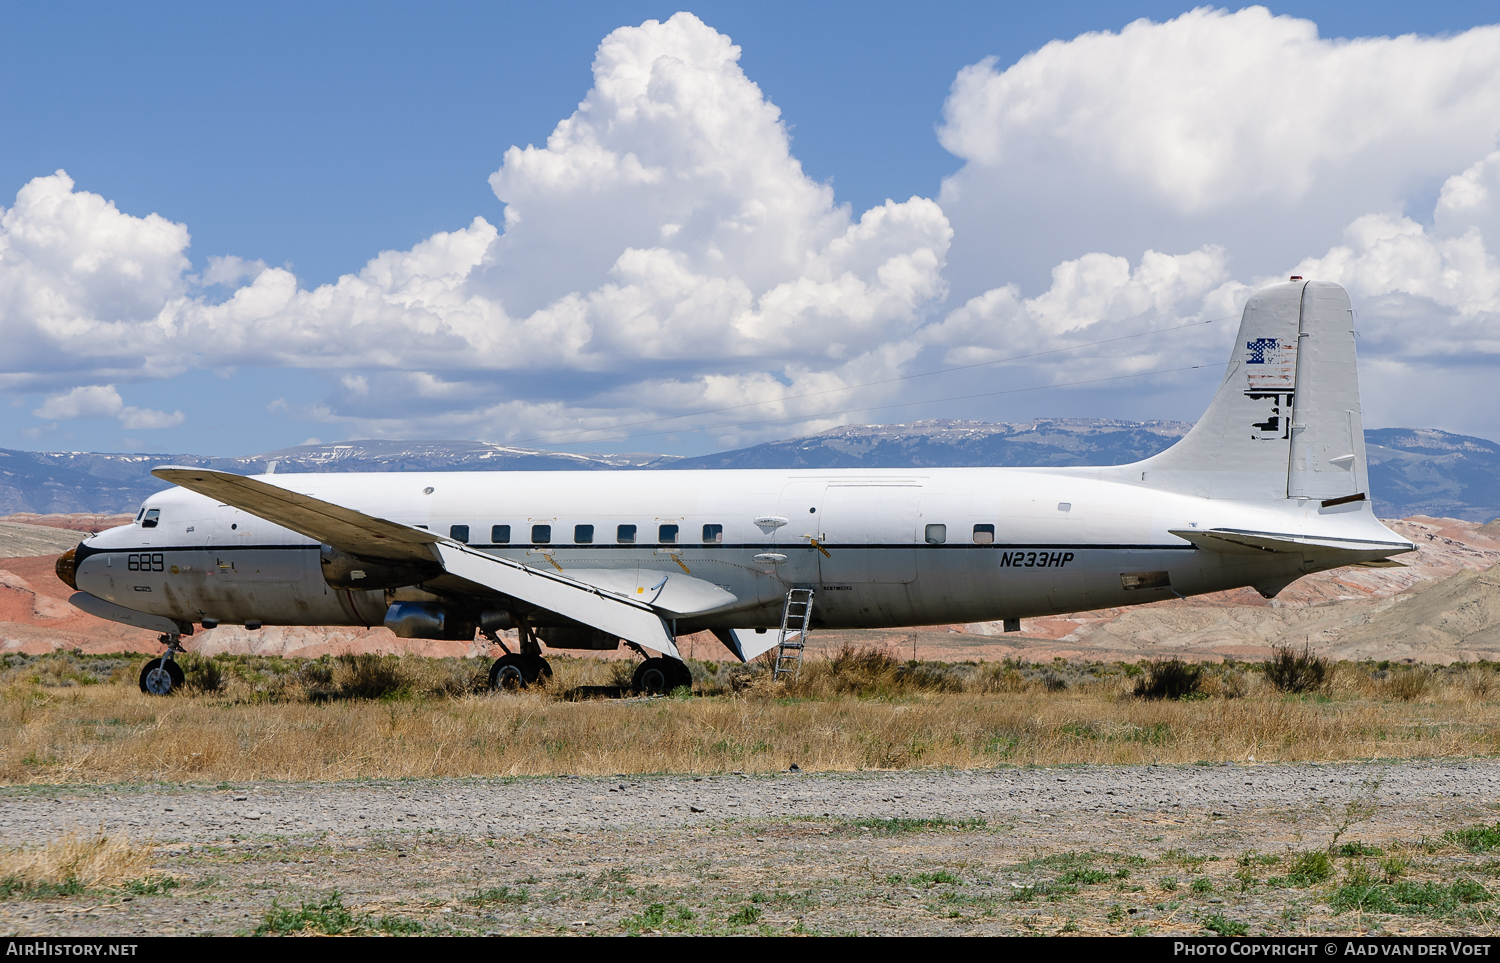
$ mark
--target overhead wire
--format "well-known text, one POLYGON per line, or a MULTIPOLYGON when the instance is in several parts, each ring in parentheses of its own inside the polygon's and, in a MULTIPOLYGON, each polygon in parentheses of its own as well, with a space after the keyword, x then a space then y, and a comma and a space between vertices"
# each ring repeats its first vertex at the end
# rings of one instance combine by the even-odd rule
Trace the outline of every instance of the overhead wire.
POLYGON ((874 406, 852 407, 846 406, 820 413, 807 413, 781 418, 689 428, 663 429, 658 431, 629 434, 612 440, 622 440, 668 434, 708 431, 809 420, 827 415, 848 412, 865 412, 995 396, 1057 388, 1094 384, 1192 370, 1225 367, 1228 361, 1210 364, 1194 365, 1070 382, 1032 386, 918 401, 896 403, 874 406))
MULTIPOLYGON (((1058 353, 1120 342, 1197 327, 1239 317, 1232 315, 1089 342, 1003 358, 955 366, 891 378, 722 407, 568 432, 543 438, 523 439, 507 443, 514 445, 540 444, 563 445, 586 443, 584 439, 572 442, 563 440, 578 435, 617 431, 621 429, 727 412, 879 386, 1035 358, 1058 353)), ((1027 388, 881 406, 851 408, 847 405, 832 411, 735 424, 672 429, 613 437, 607 440, 613 441, 681 432, 692 432, 803 420, 846 411, 871 411, 953 400, 963 400, 1017 392, 1096 383, 1099 380, 1043 385, 1027 388)), ((1203 365, 1121 376, 1127 378, 1214 366, 1203 365)))

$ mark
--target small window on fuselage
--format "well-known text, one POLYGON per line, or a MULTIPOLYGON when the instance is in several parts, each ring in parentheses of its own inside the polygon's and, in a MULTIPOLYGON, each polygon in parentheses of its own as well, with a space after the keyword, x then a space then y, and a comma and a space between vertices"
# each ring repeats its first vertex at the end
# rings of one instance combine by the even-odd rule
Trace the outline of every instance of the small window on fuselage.
POLYGON ((457 541, 467 544, 469 540, 469 525, 452 525, 450 528, 450 537, 457 541))
POLYGON ((531 526, 531 541, 535 544, 546 544, 551 542, 551 526, 539 524, 531 526))
POLYGON ((707 544, 721 544, 723 540, 723 528, 722 524, 703 524, 702 534, 703 542, 707 544))
POLYGON ((946 524, 928 524, 925 528, 925 541, 929 544, 942 544, 946 542, 946 524))
POLYGON ((992 524, 976 524, 973 528, 973 540, 975 544, 993 544, 995 539, 995 526, 992 524))
POLYGON ((150 509, 145 512, 144 518, 141 524, 141 528, 154 528, 158 526, 160 517, 160 510, 156 509, 150 509))
POLYGON ((677 544, 679 536, 679 526, 675 524, 665 524, 659 526, 659 542, 662 544, 677 544))
POLYGON ((632 524, 622 524, 617 526, 617 542, 621 544, 635 544, 637 536, 637 526, 632 524))
POLYGON ((510 542, 511 538, 511 525, 493 525, 491 531, 491 542, 494 544, 505 544, 510 542))
POLYGON ((574 542, 580 544, 589 544, 593 542, 594 538, 594 526, 590 524, 582 524, 574 526, 574 542))

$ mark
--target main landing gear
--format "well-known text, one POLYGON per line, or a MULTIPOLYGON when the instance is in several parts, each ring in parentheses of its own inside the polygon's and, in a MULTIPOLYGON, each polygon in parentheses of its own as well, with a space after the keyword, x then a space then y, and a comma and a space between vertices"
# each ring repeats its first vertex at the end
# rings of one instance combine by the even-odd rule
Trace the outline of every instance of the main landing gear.
POLYGON ((637 668, 632 679, 632 687, 639 692, 649 694, 665 694, 685 686, 690 688, 692 684, 692 675, 686 664, 679 660, 665 657, 646 658, 637 668))
POLYGON ((520 638, 520 653, 512 653, 492 630, 481 628, 481 632, 488 641, 497 646, 505 653, 492 664, 489 675, 489 686, 491 690, 499 689, 516 690, 550 680, 553 674, 550 665, 542 655, 534 632, 524 618, 517 618, 517 622, 520 638))
MULTIPOLYGON (((484 638, 505 653, 495 660, 489 671, 489 689, 520 690, 535 684, 545 684, 552 676, 552 670, 541 651, 535 632, 524 617, 513 617, 520 636, 520 652, 512 652, 492 629, 481 627, 480 631, 484 638)), ((633 674, 630 688, 635 692, 645 694, 666 694, 682 687, 692 687, 692 673, 682 660, 665 657, 649 657, 639 645, 626 641, 626 645, 644 659, 633 674)), ((617 695, 624 693, 607 686, 617 695)))
POLYGON ((180 645, 180 635, 161 635, 158 641, 167 646, 167 650, 163 657, 148 662, 143 668, 139 678, 139 684, 141 692, 152 695, 165 696, 182 687, 185 679, 184 672, 175 660, 174 656, 185 651, 180 645))
POLYGON ((625 644, 642 657, 643 661, 637 668, 632 677, 632 687, 636 692, 644 694, 667 694, 679 688, 692 686, 692 675, 686 664, 680 660, 666 657, 648 657, 642 647, 626 640, 625 644))

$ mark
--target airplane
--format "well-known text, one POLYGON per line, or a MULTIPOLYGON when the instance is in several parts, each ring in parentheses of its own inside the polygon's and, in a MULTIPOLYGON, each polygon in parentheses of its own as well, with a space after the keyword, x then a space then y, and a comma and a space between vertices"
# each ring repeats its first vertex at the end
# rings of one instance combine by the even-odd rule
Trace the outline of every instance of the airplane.
POLYGON ((1303 575, 1349 565, 1400 566, 1389 558, 1416 548, 1376 519, 1369 494, 1350 298, 1340 285, 1295 278, 1260 289, 1248 299, 1226 373, 1203 418, 1173 447, 1133 464, 1103 467, 537 472, 296 473, 249 476, 191 467, 161 466, 152 473, 176 486, 146 498, 133 522, 92 535, 57 560, 57 575, 76 590, 71 604, 93 615, 159 631, 167 653, 142 669, 141 690, 166 695, 184 683, 174 656, 197 624, 387 626, 400 638, 473 640, 477 632, 504 651, 489 670, 492 687, 524 687, 552 674, 542 648, 599 651, 628 646, 641 657, 633 685, 643 692, 668 692, 693 681, 675 640, 708 629, 742 662, 776 649, 775 675, 796 672, 810 630, 997 621, 1017 632, 1023 618, 1145 603, 1250 586, 1269 599, 1303 575), (516 628, 519 651, 511 651, 498 632, 516 628))

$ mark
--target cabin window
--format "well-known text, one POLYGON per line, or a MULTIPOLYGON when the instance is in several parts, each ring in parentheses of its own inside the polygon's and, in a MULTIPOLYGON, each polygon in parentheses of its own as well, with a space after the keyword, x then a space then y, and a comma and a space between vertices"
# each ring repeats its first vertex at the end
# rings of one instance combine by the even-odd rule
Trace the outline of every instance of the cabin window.
POLYGON ((574 542, 580 544, 588 544, 593 542, 594 538, 594 525, 581 524, 574 527, 574 542))
POLYGON ((992 524, 977 524, 973 526, 973 543, 986 545, 993 544, 995 539, 995 526, 992 524))
POLYGON ((659 542, 662 544, 677 544, 679 535, 679 526, 675 524, 665 524, 659 526, 659 542))
POLYGON ((946 542, 946 524, 928 524, 925 528, 925 539, 928 544, 942 544, 946 542))
POLYGON ((452 525, 450 528, 450 538, 463 543, 467 544, 469 540, 469 525, 452 525))
POLYGON ((637 526, 633 524, 622 524, 617 526, 617 542, 621 544, 635 544, 637 536, 637 526))
POLYGON ((511 541, 511 525, 493 525, 491 531, 491 542, 495 544, 505 544, 511 541))
POLYGON ((160 509, 150 509, 145 512, 144 518, 141 524, 141 528, 154 528, 158 526, 160 517, 160 509))
POLYGON ((1071 510, 1072 506, 1070 502, 1059 502, 1056 509, 1061 512, 1067 512, 1071 510))
POLYGON ((704 524, 702 530, 702 538, 704 543, 709 544, 721 544, 723 541, 723 526, 720 524, 704 524))
POLYGON ((538 524, 531 527, 531 541, 535 544, 545 544, 550 543, 552 535, 551 534, 551 525, 538 524))

